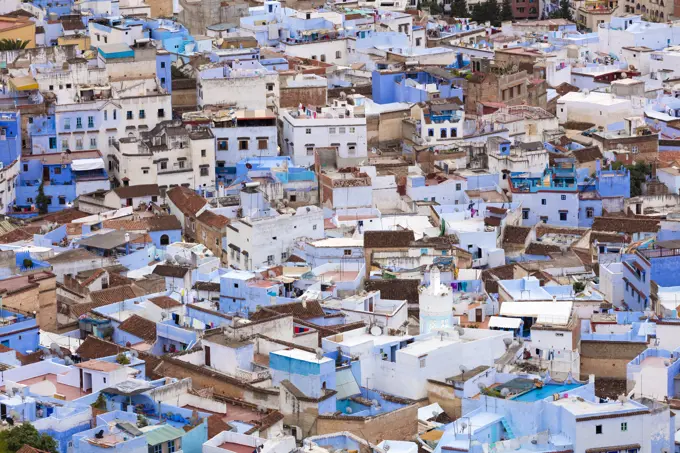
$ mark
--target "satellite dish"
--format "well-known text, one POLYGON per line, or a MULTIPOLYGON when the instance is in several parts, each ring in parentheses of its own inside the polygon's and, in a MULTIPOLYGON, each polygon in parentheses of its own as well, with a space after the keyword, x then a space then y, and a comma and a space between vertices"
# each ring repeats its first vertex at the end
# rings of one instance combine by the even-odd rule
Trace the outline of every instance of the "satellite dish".
POLYGON ((245 165, 245 166, 248 170, 252 169, 252 163, 251 165, 248 161, 245 165))
POLYGON ((351 414, 353 412, 351 407, 347 407, 346 409, 346 413, 351 414))
POLYGON ((317 348, 316 351, 316 356, 317 360, 322 360, 324 358, 323 351, 321 348, 317 348))
POLYGON ((376 325, 373 325, 370 329, 370 334, 374 336, 378 336, 382 335, 383 332, 381 327, 376 325))
POLYGON ((501 391, 501 396, 506 397, 509 395, 510 391, 508 388, 503 388, 501 391))
POLYGON ((139 354, 138 351, 133 349, 129 351, 130 356, 134 358, 138 358, 139 354))

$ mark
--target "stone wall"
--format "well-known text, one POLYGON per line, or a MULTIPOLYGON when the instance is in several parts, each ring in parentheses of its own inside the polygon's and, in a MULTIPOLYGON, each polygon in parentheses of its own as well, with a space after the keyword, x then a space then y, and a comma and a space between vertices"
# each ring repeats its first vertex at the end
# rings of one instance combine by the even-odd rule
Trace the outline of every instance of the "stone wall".
POLYGON ((626 379, 627 375, 626 365, 647 348, 647 343, 602 341, 595 341, 583 340, 581 344, 580 374, 582 379, 587 378, 589 374, 593 374, 597 377, 604 377, 614 379, 626 379))
POLYGON ((348 431, 373 443, 378 443, 385 439, 412 441, 418 430, 418 421, 417 412, 419 408, 429 404, 426 399, 391 412, 373 417, 329 416, 319 416, 317 420, 316 431, 319 435, 343 431, 348 431))

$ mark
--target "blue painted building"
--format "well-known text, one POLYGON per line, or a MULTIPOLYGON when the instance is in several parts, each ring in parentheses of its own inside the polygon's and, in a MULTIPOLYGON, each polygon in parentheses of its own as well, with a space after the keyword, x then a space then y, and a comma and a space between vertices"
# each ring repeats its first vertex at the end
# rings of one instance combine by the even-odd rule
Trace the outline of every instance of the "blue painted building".
POLYGON ((15 161, 21 154, 22 145, 21 136, 21 122, 20 113, 18 112, 0 112, 0 163, 6 166, 15 161))
POLYGON ((372 94, 374 102, 381 104, 397 102, 420 102, 431 100, 434 93, 441 99, 456 97, 463 101, 462 78, 445 74, 440 71, 421 71, 408 72, 372 71, 372 94), (427 85, 436 84, 436 91, 428 90, 427 85))
POLYGON ((28 124, 27 130, 30 142, 31 154, 46 154, 59 152, 57 139, 56 122, 56 117, 53 115, 41 116, 33 117, 32 122, 28 124))
POLYGON ((38 214, 36 203, 39 187, 43 184, 43 190, 49 201, 48 212, 55 212, 67 208, 80 194, 89 193, 99 190, 110 190, 110 184, 101 153, 96 150, 69 152, 38 155, 23 156, 21 160, 21 171, 16 193, 15 213, 38 214))
POLYGON ((677 272, 680 267, 680 251, 677 247, 675 241, 657 241, 653 239, 647 239, 633 244, 622 257, 623 280, 625 284, 624 293, 624 302, 629 309, 642 311, 648 308, 656 309, 660 307, 652 307, 652 296, 658 299, 658 293, 664 292, 664 289, 680 287, 677 272), (652 287, 657 287, 654 295, 652 287))
MULTIPOLYGON (((23 354, 30 352, 38 351, 39 346, 39 328, 35 316, 33 316, 9 309, 5 308, 0 310, 0 344, 15 350, 23 354)), ((10 279, 0 280, 0 288, 17 279, 27 279, 23 276, 11 277, 10 279)), ((9 286, 14 288, 14 285, 9 286)))
POLYGON ((160 84, 170 95, 172 91, 172 74, 171 72, 172 56, 169 52, 162 50, 158 50, 156 57, 156 66, 157 76, 160 82, 160 84))

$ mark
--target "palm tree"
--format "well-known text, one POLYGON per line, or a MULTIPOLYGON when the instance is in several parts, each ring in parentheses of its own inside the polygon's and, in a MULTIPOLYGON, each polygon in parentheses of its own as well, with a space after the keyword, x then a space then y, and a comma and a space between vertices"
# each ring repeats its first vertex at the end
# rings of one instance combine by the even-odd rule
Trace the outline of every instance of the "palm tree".
POLYGON ((31 41, 29 40, 13 39, 9 39, 5 38, 0 40, 0 51, 17 50, 25 49, 31 41))

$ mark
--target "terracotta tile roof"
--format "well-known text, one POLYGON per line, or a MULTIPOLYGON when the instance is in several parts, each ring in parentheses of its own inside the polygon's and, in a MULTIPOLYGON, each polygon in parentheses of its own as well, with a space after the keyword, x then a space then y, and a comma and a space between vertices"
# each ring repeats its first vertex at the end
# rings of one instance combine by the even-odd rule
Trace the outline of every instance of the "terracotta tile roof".
POLYGON ((531 242, 524 253, 531 255, 548 255, 551 253, 560 252, 561 250, 559 246, 550 244, 543 244, 535 242, 531 242))
POLYGON ((631 240, 630 237, 626 238, 623 234, 618 233, 602 232, 592 231, 590 237, 591 244, 596 240, 601 243, 605 242, 612 243, 630 243, 631 240))
POLYGON ((146 222, 140 219, 136 220, 132 219, 117 219, 115 220, 105 220, 103 223, 103 227, 112 229, 130 231, 146 231, 146 222))
POLYGON ((619 232, 630 234, 645 232, 655 233, 659 231, 660 225, 660 221, 657 219, 645 219, 622 217, 596 217, 591 228, 596 231, 619 232))
POLYGON ((131 231, 146 231, 181 230, 181 224, 175 216, 171 215, 164 215, 162 216, 152 217, 137 219, 107 220, 103 222, 103 227, 113 229, 131 231))
POLYGON ((119 329, 135 336, 151 344, 155 343, 156 339, 156 323, 152 321, 135 314, 132 315, 117 327, 119 329))
POLYGON ((364 248, 403 248, 408 247, 415 239, 413 230, 398 230, 396 231, 366 231, 364 234, 364 248))
POLYGON ((90 216, 90 214, 80 211, 74 208, 69 208, 58 212, 46 214, 46 215, 35 217, 29 220, 31 222, 41 222, 39 221, 51 222, 61 224, 70 223, 78 219, 90 216))
POLYGON ((497 214, 504 214, 508 211, 507 210, 506 208, 501 208, 492 206, 486 208, 490 213, 497 214))
POLYGON ((15 453, 49 453, 49 452, 35 448, 27 444, 25 444, 15 453))
POLYGON ((122 286, 112 287, 102 290, 90 292, 90 296, 91 302, 79 304, 77 304, 70 306, 70 312, 72 316, 77 318, 96 308, 125 300, 134 298, 140 296, 134 290, 131 285, 124 285, 122 286))
POLYGON ((208 210, 206 210, 197 217, 197 220, 204 224, 217 229, 221 229, 227 226, 230 222, 228 218, 224 216, 216 214, 208 210))
POLYGON ((296 255, 292 255, 288 257, 287 262, 307 263, 306 262, 306 260, 296 255))
POLYGON ((84 287, 95 281, 95 280, 107 272, 103 269, 95 269, 90 276, 80 283, 82 287, 84 287))
POLYGON ((68 223, 66 226, 68 236, 74 236, 81 235, 82 233, 82 224, 78 223, 68 223))
POLYGON ((510 225, 506 225, 504 232, 503 245, 508 244, 525 245, 527 237, 531 231, 531 227, 516 226, 510 225))
POLYGON ((598 146, 593 146, 571 151, 572 156, 575 158, 578 163, 583 163, 595 161, 597 159, 603 159, 603 156, 598 146))
POLYGON ((150 196, 159 196, 160 194, 159 188, 157 184, 145 184, 143 185, 123 186, 113 189, 113 192, 117 195, 122 199, 150 196))
POLYGON ((302 302, 295 302, 286 304, 274 305, 264 307, 251 315, 249 319, 255 321, 262 319, 268 319, 272 313, 281 314, 292 314, 296 318, 305 320, 315 318, 324 317, 325 313, 318 301, 307 301, 304 306, 302 302))
POLYGON ((125 349, 114 343, 108 342, 89 335, 81 344, 75 353, 85 360, 94 359, 116 355, 125 349))
POLYGON ((46 261, 52 264, 72 262, 86 260, 90 260, 98 258, 98 255, 83 248, 79 248, 75 249, 67 250, 53 257, 47 259, 46 261))
POLYGON ((21 241, 28 240, 33 240, 33 235, 28 233, 23 229, 18 228, 12 231, 6 233, 0 236, 0 243, 5 244, 21 241))
POLYGON ((375 291, 379 290, 381 293, 381 298, 391 300, 407 300, 408 303, 413 304, 418 304, 419 300, 419 293, 418 288, 421 282, 417 279, 383 279, 381 280, 366 280, 364 283, 364 288, 368 291, 375 291))
POLYGON ((193 289, 200 291, 206 291, 219 292, 220 290, 220 284, 216 282, 197 281, 194 285, 193 289))
POLYGON ((147 300, 162 309, 168 309, 177 307, 181 306, 181 303, 170 297, 166 296, 162 296, 158 297, 150 298, 147 300))
POLYGON ((208 439, 212 438, 224 431, 231 431, 232 428, 225 422, 224 422, 220 416, 216 415, 212 415, 207 418, 208 434, 208 439))
POLYGON ((182 278, 189 272, 189 268, 185 267, 170 265, 165 265, 159 264, 153 269, 153 274, 163 276, 161 277, 182 278))
POLYGON ((185 187, 179 186, 171 189, 166 193, 167 198, 184 214, 190 216, 195 216, 207 204, 207 200, 202 197, 192 190, 185 187))
POLYGON ((485 217, 484 220, 485 225, 493 226, 495 227, 500 226, 502 218, 498 217, 485 217))

